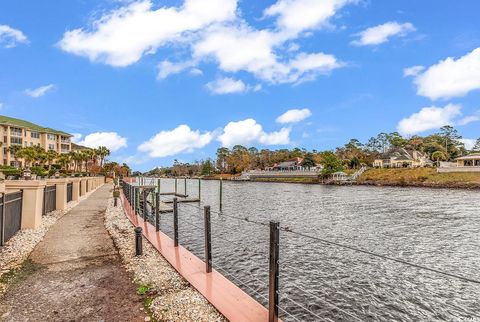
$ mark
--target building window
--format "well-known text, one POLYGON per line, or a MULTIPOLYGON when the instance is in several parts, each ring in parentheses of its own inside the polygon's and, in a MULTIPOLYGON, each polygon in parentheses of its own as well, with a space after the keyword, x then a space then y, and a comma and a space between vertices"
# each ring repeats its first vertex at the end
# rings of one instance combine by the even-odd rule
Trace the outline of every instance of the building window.
POLYGON ((55 144, 49 144, 48 146, 49 150, 55 150, 55 144))
POLYGON ((10 143, 13 145, 23 145, 23 142, 22 137, 11 137, 10 139, 10 143))
POLYGON ((57 139, 57 136, 53 134, 48 134, 48 140, 52 140, 52 141, 57 139))
POLYGON ((23 135, 23 130, 20 128, 10 128, 10 132, 12 136, 17 136, 22 137, 23 135))
POLYGON ((40 133, 38 132, 31 132, 31 138, 39 139, 40 137, 40 133))

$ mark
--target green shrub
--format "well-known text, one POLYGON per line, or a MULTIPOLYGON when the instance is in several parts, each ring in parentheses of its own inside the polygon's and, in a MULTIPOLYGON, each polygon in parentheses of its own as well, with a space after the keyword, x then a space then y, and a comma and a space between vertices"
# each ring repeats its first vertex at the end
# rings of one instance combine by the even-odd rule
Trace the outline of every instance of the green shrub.
POLYGON ((6 177, 10 176, 19 177, 23 175, 23 171, 20 169, 15 168, 11 167, 13 168, 0 169, 0 170, 6 177))
POLYGON ((48 175, 48 170, 43 169, 45 168, 39 167, 32 167, 31 170, 32 174, 36 174, 35 175, 43 177, 44 176, 48 175))

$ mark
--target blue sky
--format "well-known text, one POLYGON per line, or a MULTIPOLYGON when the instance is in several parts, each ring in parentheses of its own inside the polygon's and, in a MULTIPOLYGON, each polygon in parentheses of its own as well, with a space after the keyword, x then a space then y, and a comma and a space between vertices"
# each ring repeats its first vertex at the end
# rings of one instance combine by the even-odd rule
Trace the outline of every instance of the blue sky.
POLYGON ((455 125, 466 140, 480 138, 480 27, 476 13, 480 12, 480 2, 473 0, 455 1, 305 0, 183 0, 145 1, 83 0, 58 1, 6 0, 0 3, 0 113, 79 134, 78 141, 87 145, 106 144, 114 151, 109 159, 129 162, 134 168, 144 170, 171 163, 173 159, 192 161, 214 156, 217 147, 238 144, 274 149, 298 147, 317 150, 332 149, 353 138, 364 141, 380 132, 400 131, 407 136, 428 134, 447 124, 455 125))

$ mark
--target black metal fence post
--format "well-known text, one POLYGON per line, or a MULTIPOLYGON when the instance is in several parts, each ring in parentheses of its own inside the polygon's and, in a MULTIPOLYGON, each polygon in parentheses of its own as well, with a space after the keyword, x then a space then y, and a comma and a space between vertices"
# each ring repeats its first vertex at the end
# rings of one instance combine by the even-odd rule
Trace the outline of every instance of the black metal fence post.
POLYGON ((173 217, 174 221, 173 225, 174 231, 174 246, 177 247, 178 247, 178 201, 176 197, 173 200, 173 217))
POLYGON ((187 193, 187 180, 188 179, 184 178, 184 194, 186 197, 187 193))
POLYGON ((147 197, 145 189, 143 189, 142 194, 143 203, 142 206, 142 217, 145 221, 146 220, 147 210, 147 197))
POLYGON ((279 244, 280 226, 279 222, 270 221, 270 246, 269 269, 269 322, 278 322, 278 312, 279 296, 278 292, 279 286, 279 244))
POLYGON ((205 236, 205 254, 206 272, 211 274, 212 270, 212 262, 211 241, 211 221, 210 210, 210 206, 205 206, 204 209, 204 214, 205 236))
POLYGON ((157 192, 155 195, 155 223, 156 231, 159 231, 160 229, 160 192, 157 192))
POLYGON ((143 253, 142 234, 142 229, 141 227, 137 227, 134 229, 135 233, 135 238, 136 252, 136 256, 141 256, 143 253))
POLYGON ((1 224, 0 239, 0 246, 4 246, 5 240, 5 220, 6 202, 6 194, 4 193, 2 193, 2 204, 1 221, 0 226, 1 224))

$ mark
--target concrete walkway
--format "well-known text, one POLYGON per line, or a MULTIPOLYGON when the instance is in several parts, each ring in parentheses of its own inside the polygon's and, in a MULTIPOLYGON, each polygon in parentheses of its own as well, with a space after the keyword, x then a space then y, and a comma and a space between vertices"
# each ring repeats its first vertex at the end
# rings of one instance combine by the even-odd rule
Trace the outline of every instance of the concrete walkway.
POLYGON ((104 215, 107 205, 107 199, 111 194, 112 185, 104 185, 59 220, 49 231, 42 242, 37 245, 30 257, 31 262, 15 283, 9 289, 1 300, 0 317, 1 321, 144 321, 145 315, 141 310, 143 306, 142 300, 136 293, 136 288, 121 265, 120 258, 104 225, 104 215))

